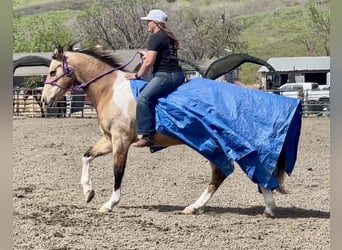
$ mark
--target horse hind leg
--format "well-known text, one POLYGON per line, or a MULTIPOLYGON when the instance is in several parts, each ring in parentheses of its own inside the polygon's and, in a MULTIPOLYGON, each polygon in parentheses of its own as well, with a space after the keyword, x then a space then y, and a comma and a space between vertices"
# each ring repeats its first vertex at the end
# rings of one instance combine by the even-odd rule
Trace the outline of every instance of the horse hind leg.
MULTIPOLYGON (((276 189, 279 193, 283 194, 287 194, 288 193, 283 184, 285 178, 286 170, 286 157, 284 148, 282 148, 279 157, 277 161, 277 165, 274 172, 274 175, 277 180, 279 184, 278 188, 276 189)), ((274 199, 272 190, 266 188, 260 185, 259 186, 259 187, 264 197, 265 205, 264 216, 273 218, 274 216, 274 209, 276 208, 275 199, 274 199)))
POLYGON ((260 185, 259 186, 259 187, 263 195, 265 203, 265 207, 264 214, 266 217, 274 218, 274 209, 276 208, 275 199, 274 199, 272 190, 266 188, 260 185))
POLYGON ((83 189, 83 193, 85 197, 85 201, 88 203, 92 200, 95 194, 95 192, 92 186, 92 184, 89 173, 90 167, 91 162, 96 158, 99 156, 104 155, 111 152, 112 148, 111 141, 105 138, 106 137, 101 137, 94 146, 87 150, 84 154, 82 158, 82 162, 83 164, 82 169, 81 184, 83 189))
MULTIPOLYGON (((208 186, 203 192, 199 198, 192 204, 186 207, 182 212, 185 214, 196 214, 201 213, 202 209, 207 203, 217 190, 226 178, 227 176, 222 173, 218 167, 212 163, 210 163, 212 170, 212 174, 211 181, 208 186)), ((231 167, 234 168, 233 164, 231 167)))

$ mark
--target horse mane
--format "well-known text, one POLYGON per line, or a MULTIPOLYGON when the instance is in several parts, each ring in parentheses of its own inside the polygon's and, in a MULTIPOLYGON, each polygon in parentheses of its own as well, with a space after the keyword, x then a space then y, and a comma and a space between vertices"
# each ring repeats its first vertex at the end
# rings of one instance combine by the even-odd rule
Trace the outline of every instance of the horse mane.
POLYGON ((72 46, 69 46, 67 50, 68 51, 85 54, 93 57, 108 65, 112 67, 118 67, 122 66, 122 63, 118 62, 121 61, 114 55, 113 51, 108 50, 101 48, 103 47, 98 46, 76 50, 73 49, 72 46))

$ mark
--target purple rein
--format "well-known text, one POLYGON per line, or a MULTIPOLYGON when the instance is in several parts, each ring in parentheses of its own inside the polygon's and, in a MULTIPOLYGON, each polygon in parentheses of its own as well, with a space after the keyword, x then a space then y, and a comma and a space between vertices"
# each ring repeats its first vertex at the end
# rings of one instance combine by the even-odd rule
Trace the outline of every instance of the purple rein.
MULTIPOLYGON (((122 69, 131 63, 137 55, 139 53, 141 57, 141 55, 139 51, 137 51, 129 61, 129 62, 125 64, 118 67, 112 68, 105 72, 97 76, 96 76, 88 81, 79 85, 73 85, 72 90, 71 88, 72 91, 76 90, 80 90, 85 88, 92 83, 106 75, 116 70, 122 69)), ((73 68, 68 65, 67 60, 67 56, 63 55, 62 63, 63 69, 63 74, 59 76, 55 79, 50 81, 47 81, 43 84, 49 84, 55 86, 56 86, 67 91, 69 89, 62 86, 57 83, 57 81, 61 78, 65 76, 71 77, 71 76, 74 72, 73 68)))

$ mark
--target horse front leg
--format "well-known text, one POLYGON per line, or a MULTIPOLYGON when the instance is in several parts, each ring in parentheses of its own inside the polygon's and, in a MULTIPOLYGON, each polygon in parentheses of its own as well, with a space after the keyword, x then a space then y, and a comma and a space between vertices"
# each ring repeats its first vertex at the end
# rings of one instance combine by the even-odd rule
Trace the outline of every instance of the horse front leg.
POLYGON ((272 190, 266 188, 260 185, 259 186, 261 191, 264 197, 265 205, 264 215, 267 217, 271 217, 272 218, 274 217, 274 213, 273 211, 276 207, 275 200, 273 196, 272 190))
POLYGON ((107 213, 111 211, 114 207, 114 206, 118 204, 121 198, 121 185, 124 174, 125 169, 127 160, 129 145, 129 144, 126 140, 120 139, 113 140, 113 158, 114 162, 113 166, 114 178, 114 186, 112 194, 109 200, 101 207, 99 211, 103 213, 107 213))
MULTIPOLYGON (((197 200, 192 204, 185 208, 182 212, 185 214, 195 214, 200 213, 202 208, 204 207, 220 186, 226 178, 227 176, 223 174, 219 168, 214 164, 210 162, 210 163, 212 170, 212 175, 210 184, 208 186, 197 200)), ((230 168, 234 168, 234 166, 232 162, 230 168)))
POLYGON ((83 167, 82 168, 81 184, 83 189, 83 193, 85 197, 85 200, 87 203, 91 201, 95 194, 94 190, 93 189, 89 174, 91 162, 97 157, 111 152, 112 150, 112 144, 110 140, 104 137, 101 137, 94 146, 87 150, 84 154, 82 158, 83 167))

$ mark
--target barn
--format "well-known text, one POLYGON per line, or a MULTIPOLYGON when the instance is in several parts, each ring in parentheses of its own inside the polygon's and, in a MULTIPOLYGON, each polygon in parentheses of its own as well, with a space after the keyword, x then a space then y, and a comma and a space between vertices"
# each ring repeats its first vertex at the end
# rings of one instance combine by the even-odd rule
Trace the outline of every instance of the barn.
MULTIPOLYGON (((280 75, 280 85, 289 82, 316 82, 321 85, 330 85, 330 56, 311 56, 309 57, 280 57, 270 58, 267 62, 272 65, 275 69, 280 75)), ((265 84, 270 77, 270 73, 269 69, 262 65, 258 71, 262 76, 262 83, 265 84)))

